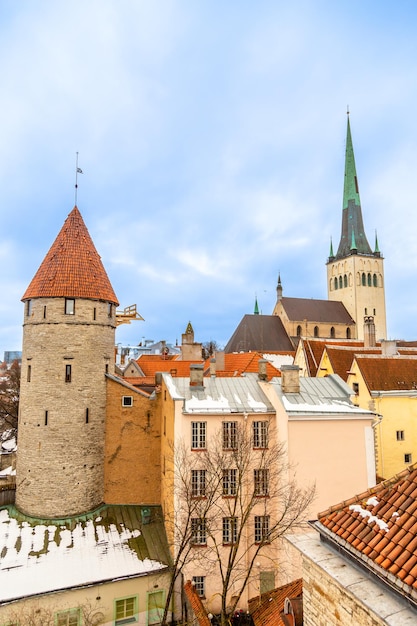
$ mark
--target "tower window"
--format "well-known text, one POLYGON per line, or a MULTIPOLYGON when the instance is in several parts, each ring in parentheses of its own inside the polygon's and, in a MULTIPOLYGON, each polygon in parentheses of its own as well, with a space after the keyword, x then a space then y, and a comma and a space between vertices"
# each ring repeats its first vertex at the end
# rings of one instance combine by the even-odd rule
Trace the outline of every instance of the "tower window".
POLYGON ((75 299, 70 299, 66 298, 65 301, 65 314, 68 315, 74 315, 75 311, 75 299))
POLYGON ((112 317, 113 309, 113 307, 111 303, 108 303, 108 317, 112 317))
POLYGON ((28 365, 27 368, 27 382, 31 382, 31 365, 28 365))
POLYGON ((85 415, 85 423, 88 424, 89 422, 89 408, 86 408, 85 415))
POLYGON ((49 411, 45 410, 44 423, 45 426, 49 425, 48 424, 48 412, 49 411))
POLYGON ((368 273, 367 280, 367 282, 368 286, 372 286, 372 278, 370 273, 368 273))
POLYGON ((343 283, 342 276, 339 276, 339 288, 341 289, 343 287, 343 283))
POLYGON ((365 273, 362 273, 362 286, 366 286, 366 277, 365 273))
POLYGON ((96 307, 94 307, 93 310, 93 319, 95 322, 96 318, 96 307))
POLYGON ((46 305, 44 305, 43 310, 43 318, 46 319, 46 313, 47 309, 46 305))
POLYGON ((32 300, 28 300, 26 303, 26 315, 29 316, 32 314, 32 300))
POLYGON ((338 288, 338 281, 337 276, 334 280, 334 287, 336 291, 338 288))
POLYGON ((316 326, 314 328, 314 337, 317 337, 315 338, 319 337, 319 328, 320 327, 316 326))
POLYGON ((71 382, 72 372, 72 367, 70 364, 66 364, 65 367, 65 382, 71 382))
POLYGON ((373 274, 373 286, 376 287, 378 286, 377 277, 377 275, 375 274, 373 274))
POLYGON ((346 273, 343 278, 344 285, 345 289, 348 285, 348 281, 346 273))
POLYGON ((332 327, 331 326, 330 333, 331 338, 335 338, 335 329, 336 328, 332 327))

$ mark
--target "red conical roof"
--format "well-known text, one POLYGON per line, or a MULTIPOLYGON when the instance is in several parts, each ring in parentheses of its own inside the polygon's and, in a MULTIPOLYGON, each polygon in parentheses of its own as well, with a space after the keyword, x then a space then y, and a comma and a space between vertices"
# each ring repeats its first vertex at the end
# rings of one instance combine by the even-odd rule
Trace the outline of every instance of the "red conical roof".
POLYGON ((43 297, 55 297, 82 298, 107 301, 118 305, 117 299, 100 258, 79 211, 76 205, 68 216, 62 228, 23 296, 21 300, 43 297))

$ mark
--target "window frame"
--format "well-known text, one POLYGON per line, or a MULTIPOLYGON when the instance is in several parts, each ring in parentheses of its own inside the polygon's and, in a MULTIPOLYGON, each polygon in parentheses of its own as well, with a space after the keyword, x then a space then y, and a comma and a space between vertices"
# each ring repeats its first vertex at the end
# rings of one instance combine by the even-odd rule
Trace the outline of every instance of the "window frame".
POLYGON ((269 446, 269 424, 268 420, 254 420, 252 424, 253 444, 253 448, 256 449, 266 450, 269 446))
POLYGON ((411 452, 409 453, 405 453, 404 456, 404 463, 408 464, 406 465, 412 464, 412 454, 411 452))
POLYGON ((405 439, 405 434, 404 430, 397 430, 396 433, 396 440, 399 441, 404 441, 405 439))
POLYGON ((114 622, 115 626, 121 626, 126 624, 137 623, 138 621, 138 595, 133 595, 131 596, 127 596, 120 598, 114 599, 114 622), (124 603, 123 607, 123 611, 124 615, 118 617, 118 606, 120 603, 124 603), (127 607, 127 602, 131 602, 129 601, 133 601, 133 610, 127 607), (130 614, 126 615, 128 611, 130 614))
POLYGON ((206 469, 191 469, 191 498, 205 498, 206 496, 206 469))
POLYGON ((237 493, 237 476, 238 476, 236 468, 228 468, 223 470, 222 486, 223 496, 226 497, 236 497, 237 493))
POLYGON ((269 497, 269 469, 265 468, 260 468, 258 469, 254 469, 254 497, 269 497))
POLYGON ((238 425, 237 421, 223 421, 222 424, 222 442, 223 450, 237 450, 237 441, 238 425))
POLYGON ((193 576, 192 579, 192 584, 197 594, 200 598, 205 598, 205 589, 206 577, 204 576, 193 576))
POLYGON ((64 310, 64 314, 67 315, 75 315, 75 299, 73 298, 65 298, 64 310))
POLYGON ((207 546, 207 521, 205 517, 198 517, 194 518, 191 518, 191 539, 190 541, 193 546, 207 546))
POLYGON ((122 407, 126 408, 130 408, 133 407, 133 396, 129 396, 123 395, 122 398, 122 407), (130 400, 130 402, 127 401, 130 400))
POLYGON ((55 626, 81 626, 81 612, 80 608, 66 609, 68 610, 58 611, 55 615, 55 626), (70 620, 74 615, 76 618, 76 622, 70 620), (61 618, 67 618, 64 622, 61 618))
POLYGON ((72 368, 71 364, 65 364, 65 383, 71 383, 72 381, 72 368))
POLYGON ((254 543, 257 544, 270 543, 269 537, 270 531, 270 515, 258 515, 254 517, 254 543))
POLYGON ((237 516, 231 516, 227 517, 222 517, 222 541, 223 545, 236 545, 238 537, 238 520, 237 516))
POLYGON ((191 450, 207 450, 207 421, 191 421, 191 450))

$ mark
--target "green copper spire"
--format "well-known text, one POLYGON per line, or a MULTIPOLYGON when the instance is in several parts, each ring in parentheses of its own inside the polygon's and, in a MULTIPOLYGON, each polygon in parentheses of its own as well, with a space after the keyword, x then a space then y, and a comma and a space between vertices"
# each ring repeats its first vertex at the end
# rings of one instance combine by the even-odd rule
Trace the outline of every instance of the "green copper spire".
POLYGON ((257 298, 255 295, 255 302, 254 313, 255 315, 259 315, 259 311, 257 298))
POLYGON ((342 226, 341 238, 335 259, 343 258, 352 254, 353 250, 359 254, 371 255, 373 254, 366 237, 364 230, 359 191, 353 147, 350 126, 350 121, 348 115, 347 126, 346 153, 345 160, 344 188, 343 199, 342 226))
POLYGON ((376 255, 380 255, 380 253, 378 241, 377 233, 375 230, 375 241, 374 254, 376 255))
POLYGON ((330 249, 329 258, 334 258, 333 246, 332 242, 332 238, 330 238, 330 249))

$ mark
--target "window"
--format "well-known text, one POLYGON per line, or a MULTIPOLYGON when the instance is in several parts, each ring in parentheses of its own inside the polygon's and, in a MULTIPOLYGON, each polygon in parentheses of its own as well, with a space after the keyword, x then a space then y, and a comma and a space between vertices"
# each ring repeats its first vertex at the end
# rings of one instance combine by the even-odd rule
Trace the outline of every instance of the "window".
POLYGON ((235 496, 237 491, 237 469, 223 469, 223 495, 228 496, 235 496))
POLYGON ((65 382, 71 383, 72 372, 72 368, 70 364, 66 364, 65 367, 65 382))
POLYGON ((43 318, 46 319, 47 308, 46 305, 44 305, 43 310, 43 318))
POLYGON ((131 396, 122 396, 122 406, 125 407, 129 407, 133 406, 133 397, 131 396))
POLYGON ((194 545, 206 545, 207 541, 207 535, 206 518, 191 518, 191 543, 194 545))
POLYGON ((359 394, 359 383, 355 382, 353 382, 352 385, 353 392, 357 395, 359 394))
POLYGON ((368 273, 367 278, 367 282, 368 286, 372 286, 372 278, 370 273, 368 273))
POLYGON ((75 299, 70 299, 66 298, 65 301, 65 314, 68 315, 74 315, 75 311, 75 299))
POLYGON ((269 530, 269 515, 265 516, 255 516, 255 534, 254 532, 255 543, 264 543, 268 542, 269 530))
POLYGON ((81 616, 79 607, 78 609, 72 609, 64 611, 61 611, 56 614, 56 626, 80 626, 81 622, 81 616))
POLYGON ((320 327, 316 326, 314 328, 314 337, 317 337, 315 338, 319 337, 319 328, 320 327))
POLYGON ((362 273, 362 286, 366 286, 366 277, 365 273, 362 273))
POLYGON ((205 576, 193 576, 192 581, 192 585, 194 586, 195 590, 198 595, 199 596, 204 598, 205 596, 205 576))
POLYGON ((397 430, 396 433, 396 437, 397 441, 403 441, 404 439, 404 430, 397 430))
POLYGON ((300 325, 298 325, 297 328, 296 332, 297 336, 297 337, 301 337, 302 329, 300 325))
POLYGON ((26 315, 28 316, 32 315, 32 300, 27 300, 26 305, 26 315))
POLYGON ((378 286, 377 275, 375 274, 373 274, 373 286, 376 287, 378 286))
POLYGON ((93 320, 96 321, 96 307, 94 307, 93 310, 93 320))
POLYGON ((237 445, 237 422, 223 422, 223 449, 236 449, 237 445))
POLYGON ((27 382, 31 382, 31 366, 30 363, 27 367, 27 382))
POLYGON ((89 422, 89 408, 86 408, 85 415, 85 423, 88 424, 89 422))
POLYGON ((191 470, 191 491, 192 497, 205 497, 206 493, 206 470, 203 469, 199 470, 191 470))
POLYGON ((412 455, 411 453, 408 453, 404 454, 404 462, 408 464, 411 464, 412 462, 412 455))
POLYGON ((268 448, 268 421, 253 421, 253 448, 260 448, 264 449, 268 448))
POLYGON ((342 277, 343 276, 339 276, 339 287, 341 290, 343 286, 342 277))
POLYGON ((147 624, 148 626, 161 624, 162 619, 164 611, 165 603, 165 594, 164 590, 159 590, 157 591, 148 592, 148 613, 147 624))
POLYGON ((231 545, 237 543, 237 521, 238 523, 237 517, 224 517, 222 525, 223 539, 222 538, 223 544, 231 545))
POLYGON ((138 616, 137 600, 137 596, 127 597, 128 598, 120 599, 115 601, 115 624, 116 626, 133 623, 137 622, 138 616))
POLYGON ((331 338, 335 338, 335 328, 332 326, 330 329, 330 336, 331 338))
POLYGON ((108 303, 108 317, 112 317, 113 311, 113 305, 110 303, 108 303))
POLYGON ((47 426, 48 424, 48 412, 49 411, 45 410, 44 419, 44 425, 47 426))
POLYGON ((343 279, 344 285, 345 289, 348 285, 348 281, 347 276, 345 273, 343 279))
POLYGON ((192 422, 192 449, 206 449, 206 422, 192 422))
POLYGON ((337 290, 338 288, 338 281, 337 276, 334 280, 334 289, 337 290))
POLYGON ((269 493, 269 469, 258 469, 254 471, 254 496, 267 496, 269 493))
POLYGON ((346 330, 346 338, 349 339, 351 338, 351 330, 352 329, 348 328, 346 330))

